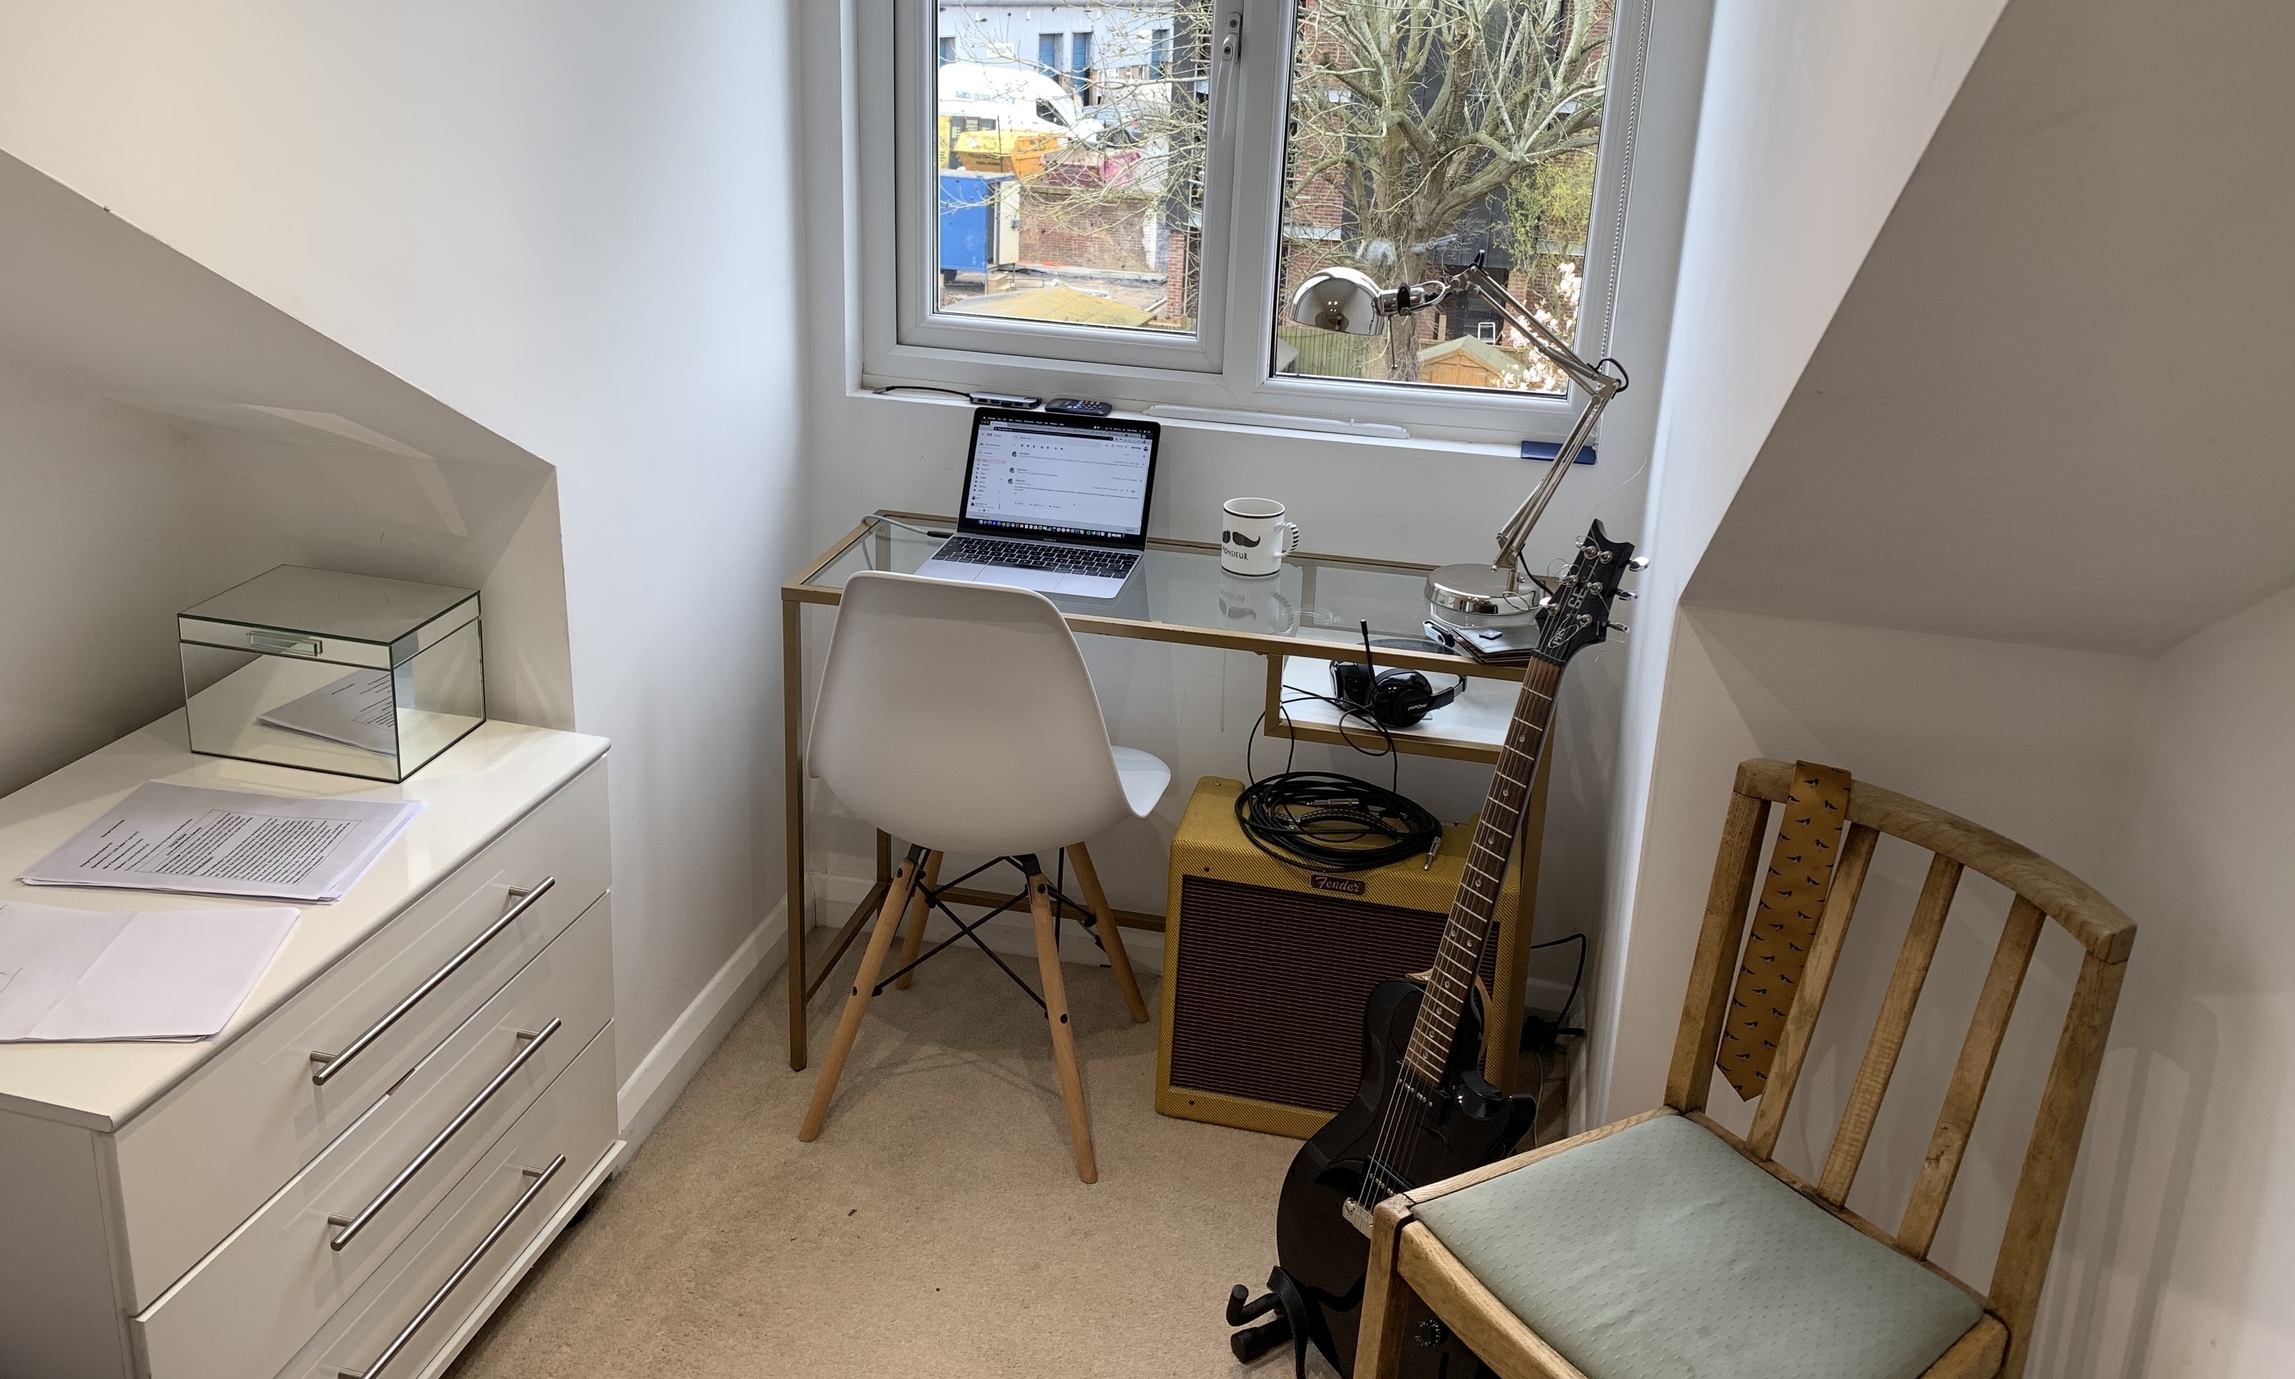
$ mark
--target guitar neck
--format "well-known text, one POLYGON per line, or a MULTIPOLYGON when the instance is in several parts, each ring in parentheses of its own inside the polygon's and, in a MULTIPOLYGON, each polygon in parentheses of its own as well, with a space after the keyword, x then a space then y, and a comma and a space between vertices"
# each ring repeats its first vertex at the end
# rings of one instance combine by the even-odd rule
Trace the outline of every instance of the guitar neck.
POLYGON ((1507 863, 1527 805, 1553 713, 1563 666, 1541 657, 1530 660, 1466 862, 1404 1061, 1428 1087, 1440 1084, 1499 904, 1507 863))

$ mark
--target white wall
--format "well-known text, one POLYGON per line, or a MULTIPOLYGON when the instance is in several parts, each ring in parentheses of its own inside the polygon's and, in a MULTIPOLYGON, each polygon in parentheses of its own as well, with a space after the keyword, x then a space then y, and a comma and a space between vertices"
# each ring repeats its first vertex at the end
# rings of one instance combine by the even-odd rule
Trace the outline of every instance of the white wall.
POLYGON ((2038 1375, 2189 1377, 2284 1375, 2295 1330, 2287 1311, 2288 1281, 2295 1276, 2295 1180, 2287 1173, 2295 1120, 2295 938, 2288 899, 2295 894, 2295 734, 2286 704, 2295 676, 2295 590, 2210 626, 2156 661, 2130 765, 2132 806, 2126 830, 2097 878, 2140 925, 2051 1285, 2038 1375))
POLYGON ((148 417, 102 404, 53 380, 44 366, 12 354, 0 357, 0 560, 0 588, 14 590, 0 628, 0 784, 11 790, 182 704, 172 615, 197 598, 228 586, 215 556, 198 534, 212 514, 181 440, 148 417))
POLYGON ((1606 1069, 1622 1006, 1621 939, 1640 916, 1636 868, 1647 854, 1642 833, 1676 602, 1821 335, 2002 7, 2004 0, 1838 5, 1816 0, 1748 0, 1714 12, 1662 407, 1654 442, 1641 625, 1623 674, 1620 763, 1603 912, 1612 943, 1601 958, 1584 1109, 1591 1124, 1625 1107, 1609 1093, 1606 1069))
POLYGON ((779 876, 776 583, 799 560, 798 335, 786 302, 795 263, 790 6, 724 0, 315 6, 280 0, 95 0, 0 10, 0 146, 557 466, 576 726, 612 737, 619 1032, 624 1079, 771 910, 779 876))
MULTIPOLYGON (((863 169, 847 90, 853 59, 852 0, 804 8, 807 260, 814 282, 840 285, 809 296, 808 450, 819 459, 813 478, 812 538, 824 545, 876 507, 947 512, 960 486, 970 409, 959 403, 876 397, 859 392, 858 286, 856 196, 863 169)), ((1405 444, 1167 422, 1151 531, 1156 535, 1216 540, 1218 504, 1246 492, 1283 498, 1304 527, 1307 549, 1438 563, 1488 557, 1497 527, 1544 471, 1496 448, 1405 444)), ((1564 554, 1597 514, 1620 536, 1639 532, 1647 456, 1665 374, 1664 353, 1709 7, 1703 3, 1662 5, 1651 38, 1624 267, 1611 352, 1629 364, 1635 384, 1604 416, 1600 464, 1573 474, 1531 545, 1534 559, 1564 554)), ((1094 848, 1117 905, 1161 913, 1164 899, 1164 845, 1198 776, 1244 774, 1244 741, 1264 695, 1259 658, 1086 638, 1086 648, 1118 741, 1161 754, 1174 768, 1175 788, 1154 820, 1094 848)), ((1621 651, 1615 644, 1580 658, 1561 705, 1538 928, 1559 933, 1592 925, 1600 895, 1621 651)), ((1480 807, 1488 771, 1424 759, 1407 760, 1401 786, 1450 818, 1480 807)), ((870 866, 867 830, 839 824, 834 802, 815 794, 813 866, 849 874, 870 866)), ((1304 745, 1298 763, 1385 779, 1384 763, 1304 745)), ((1282 769, 1279 749, 1261 745, 1260 772, 1282 769)), ((825 617, 808 633, 816 650, 826 637, 825 617)))

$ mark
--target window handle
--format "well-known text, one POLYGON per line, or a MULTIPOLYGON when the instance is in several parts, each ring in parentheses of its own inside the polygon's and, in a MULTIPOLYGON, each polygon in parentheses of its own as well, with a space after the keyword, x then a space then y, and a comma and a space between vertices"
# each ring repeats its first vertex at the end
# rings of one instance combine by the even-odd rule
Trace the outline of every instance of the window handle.
POLYGON ((1219 43, 1220 60, 1214 96, 1214 118, 1216 127, 1210 132, 1213 142, 1225 145, 1231 138, 1236 100, 1235 89, 1241 52, 1242 11, 1237 9, 1227 13, 1222 22, 1223 33, 1219 43))

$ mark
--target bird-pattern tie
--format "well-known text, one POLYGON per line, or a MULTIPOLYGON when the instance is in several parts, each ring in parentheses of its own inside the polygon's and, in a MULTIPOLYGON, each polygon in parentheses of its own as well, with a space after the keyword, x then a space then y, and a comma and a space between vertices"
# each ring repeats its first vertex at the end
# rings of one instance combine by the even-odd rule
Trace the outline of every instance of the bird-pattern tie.
POLYGON ((1762 1094, 1830 891, 1846 820, 1852 778, 1848 771, 1801 761, 1795 765, 1782 822, 1743 957, 1716 1063, 1740 1096, 1749 1100, 1762 1094))

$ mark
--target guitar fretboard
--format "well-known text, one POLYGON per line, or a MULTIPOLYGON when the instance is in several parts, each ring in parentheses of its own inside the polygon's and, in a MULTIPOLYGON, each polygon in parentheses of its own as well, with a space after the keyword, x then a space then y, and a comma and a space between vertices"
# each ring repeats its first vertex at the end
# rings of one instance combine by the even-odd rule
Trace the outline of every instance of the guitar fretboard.
POLYGON ((1498 907, 1508 860, 1527 805, 1545 740, 1563 667, 1541 657, 1530 661, 1466 862, 1462 883, 1456 895, 1404 1060, 1407 1069, 1428 1086, 1439 1086, 1498 907))

